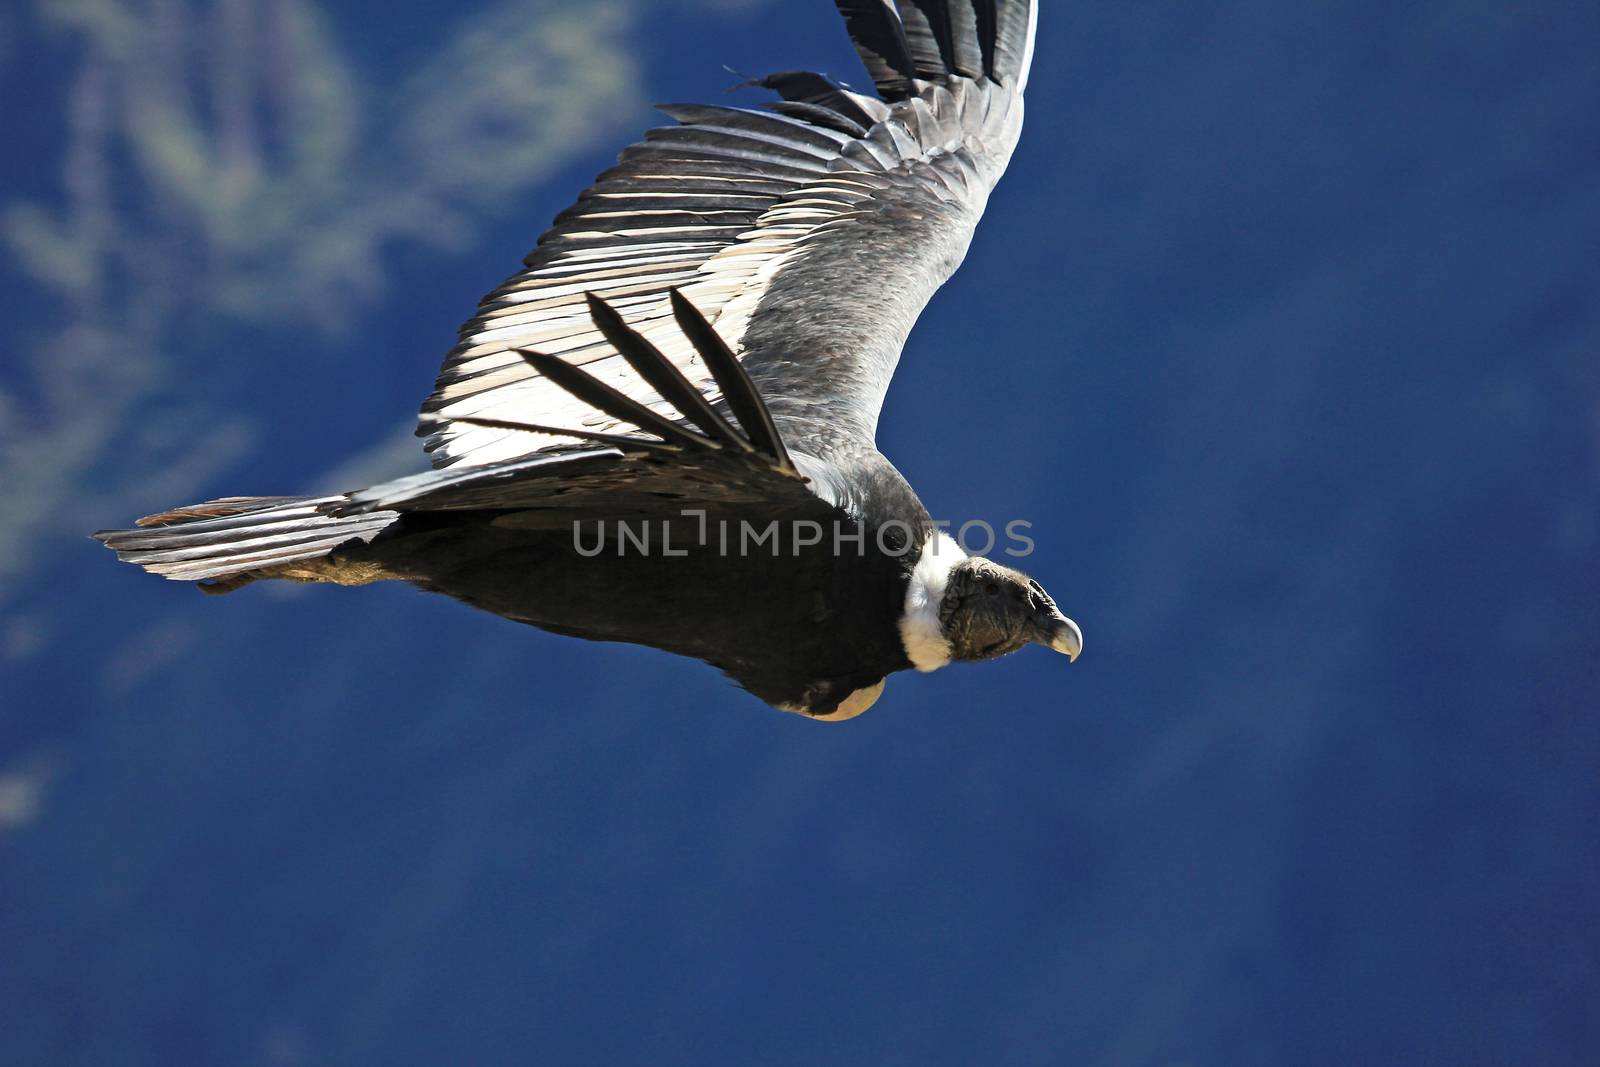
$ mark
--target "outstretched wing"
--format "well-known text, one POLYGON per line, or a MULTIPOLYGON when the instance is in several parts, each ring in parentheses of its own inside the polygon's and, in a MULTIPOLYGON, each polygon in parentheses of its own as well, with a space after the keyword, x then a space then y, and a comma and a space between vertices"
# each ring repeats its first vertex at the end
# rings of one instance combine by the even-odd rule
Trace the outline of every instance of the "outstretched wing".
POLYGON ((662 108, 681 125, 652 131, 563 213, 516 273, 486 298, 462 332, 421 412, 419 430, 439 467, 493 465, 580 440, 577 436, 511 430, 508 423, 616 434, 626 421, 582 403, 550 373, 554 362, 523 359, 520 350, 535 349, 661 415, 675 405, 640 377, 591 316, 585 294, 600 294, 700 392, 718 385, 674 322, 668 293, 677 288, 716 325, 767 401, 784 434, 810 455, 828 457, 839 442, 870 446, 883 397, 910 328, 931 295, 960 263, 984 206, 1017 141, 1034 34, 1035 0, 836 0, 880 95, 859 95, 815 73, 779 73, 762 81, 783 98, 766 111, 687 105, 662 108))

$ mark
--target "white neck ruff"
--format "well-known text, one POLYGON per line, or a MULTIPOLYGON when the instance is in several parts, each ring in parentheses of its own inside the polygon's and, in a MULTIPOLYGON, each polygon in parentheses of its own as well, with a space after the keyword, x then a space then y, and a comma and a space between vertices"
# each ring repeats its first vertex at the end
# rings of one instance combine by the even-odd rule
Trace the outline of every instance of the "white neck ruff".
POLYGON ((957 542, 937 528, 924 543, 917 563, 911 574, 899 627, 903 645, 908 658, 919 672, 932 672, 951 662, 951 645, 943 634, 939 613, 952 570, 967 557, 957 542))

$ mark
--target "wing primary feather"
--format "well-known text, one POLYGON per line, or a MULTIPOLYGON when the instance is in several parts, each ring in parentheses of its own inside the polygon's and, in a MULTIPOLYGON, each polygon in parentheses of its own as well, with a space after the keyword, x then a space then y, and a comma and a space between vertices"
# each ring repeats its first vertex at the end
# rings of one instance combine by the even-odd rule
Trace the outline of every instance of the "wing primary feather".
POLYGON ((995 21, 992 80, 1020 93, 1025 82, 1031 57, 1031 41, 1034 30, 1035 0, 997 0, 995 21))
POLYGON ((944 21, 950 35, 950 56, 952 72, 964 78, 976 81, 984 77, 986 73, 981 42, 978 8, 980 0, 944 0, 944 21))
POLYGON ((910 83, 917 78, 916 64, 898 11, 890 0, 835 0, 859 55, 883 97, 890 100, 902 99, 911 93, 910 83))
POLYGON ((656 435, 665 441, 687 447, 712 448, 716 444, 705 436, 684 428, 596 379, 585 371, 551 355, 524 349, 517 349, 517 354, 544 377, 579 400, 606 414, 656 435))
POLYGON ((984 73, 992 79, 996 77, 995 57, 996 53, 998 17, 996 0, 971 0, 976 20, 977 34, 983 61, 984 73))
POLYGON ((607 340, 640 376, 663 398, 710 437, 736 449, 751 451, 752 445, 719 414, 706 399, 654 345, 628 325, 617 311, 597 295, 589 292, 587 299, 590 313, 597 327, 607 340))
POLYGON ((553 427, 535 423, 470 416, 456 416, 452 421, 486 428, 567 437, 607 444, 623 448, 661 450, 675 449, 675 446, 662 441, 655 441, 623 435, 568 428, 553 427))
POLYGON ((792 470, 793 465, 767 407, 745 369, 732 351, 695 306, 676 287, 669 291, 673 312, 679 326, 703 358, 730 409, 753 444, 774 458, 781 469, 792 470))
POLYGON ((950 14, 946 0, 901 0, 902 23, 921 77, 940 80, 956 71, 955 47, 950 14))

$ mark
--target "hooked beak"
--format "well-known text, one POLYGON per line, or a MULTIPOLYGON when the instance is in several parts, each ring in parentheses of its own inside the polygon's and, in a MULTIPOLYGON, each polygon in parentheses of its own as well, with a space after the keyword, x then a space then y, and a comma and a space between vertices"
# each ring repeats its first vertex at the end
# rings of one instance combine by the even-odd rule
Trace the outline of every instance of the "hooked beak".
POLYGON ((1081 653, 1083 640, 1081 631, 1076 623, 1057 612, 1048 624, 1045 638, 1038 643, 1046 645, 1057 652, 1067 655, 1070 661, 1075 661, 1081 653))

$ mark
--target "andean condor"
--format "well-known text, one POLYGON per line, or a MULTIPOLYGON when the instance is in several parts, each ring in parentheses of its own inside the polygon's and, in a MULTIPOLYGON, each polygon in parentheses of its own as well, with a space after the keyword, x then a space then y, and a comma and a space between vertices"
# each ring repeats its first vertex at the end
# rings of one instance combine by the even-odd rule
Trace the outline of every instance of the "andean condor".
POLYGON ((679 124, 651 131, 558 218, 517 272, 486 297, 447 357, 419 421, 435 470, 334 497, 227 498, 147 517, 135 528, 96 534, 121 557, 154 573, 224 592, 263 578, 356 585, 396 579, 562 635, 646 645, 710 662, 769 705, 824 720, 847 720, 870 707, 893 672, 999 657, 1033 642, 1077 658, 1082 636, 1036 581, 981 557, 965 556, 874 443, 878 412, 908 333, 930 296, 955 270, 1019 136, 1035 34, 1035 0, 836 0, 878 93, 864 96, 818 73, 784 72, 760 81, 781 98, 761 110, 683 104, 661 108, 679 124))

